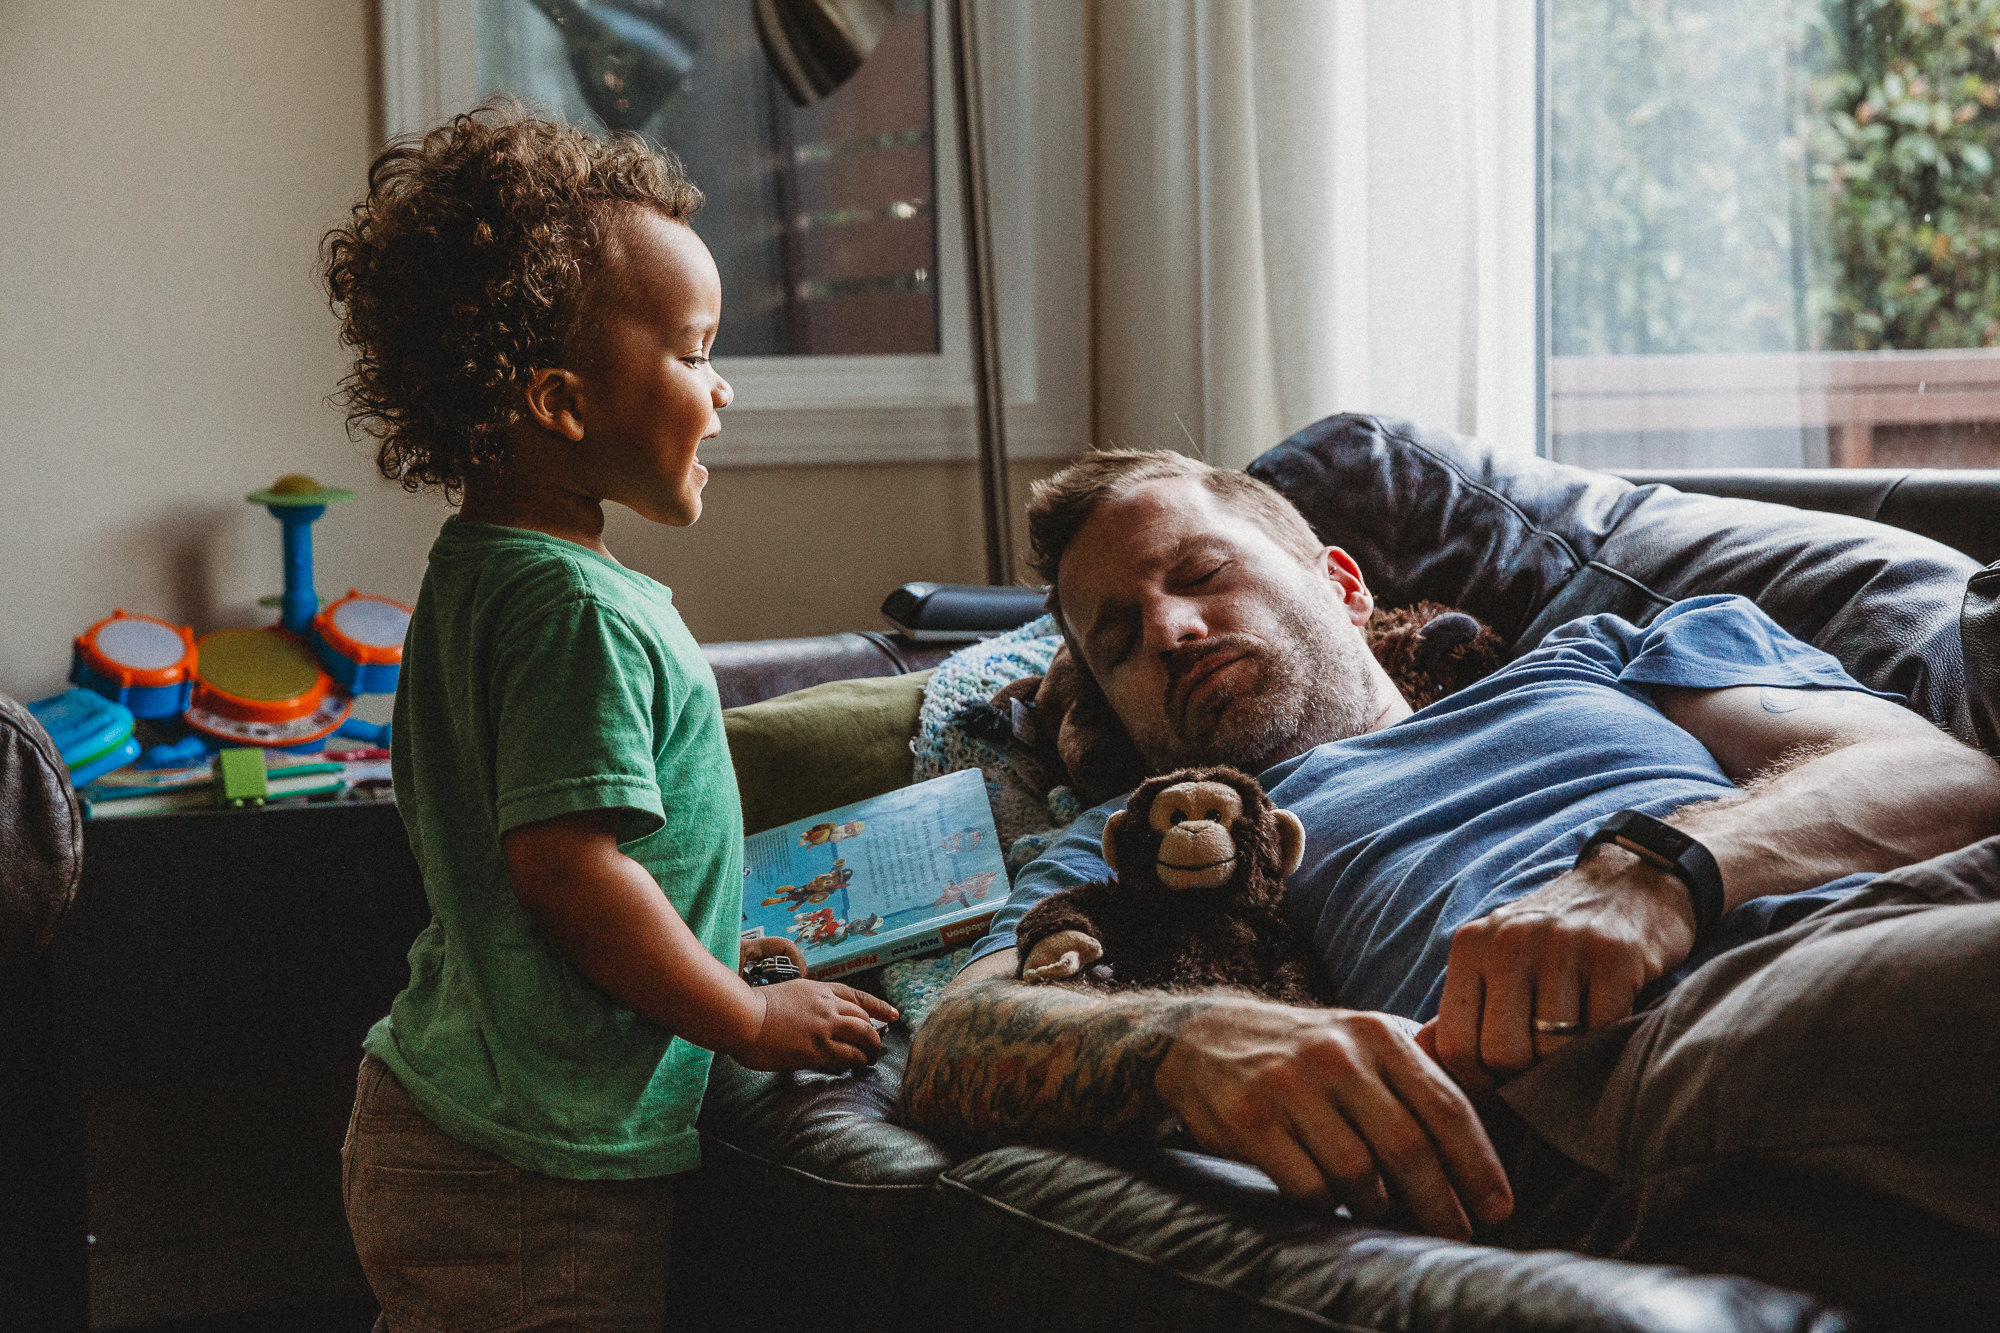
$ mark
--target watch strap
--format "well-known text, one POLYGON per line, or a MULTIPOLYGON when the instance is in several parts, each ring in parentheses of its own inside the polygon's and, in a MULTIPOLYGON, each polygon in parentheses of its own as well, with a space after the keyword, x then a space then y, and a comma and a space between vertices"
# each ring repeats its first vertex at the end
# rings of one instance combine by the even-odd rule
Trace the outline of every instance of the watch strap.
POLYGON ((1610 843, 1622 847, 1645 862, 1678 878, 1689 894, 1695 918, 1695 947, 1699 947, 1713 937, 1724 912, 1725 900, 1720 868, 1707 848, 1684 831, 1640 811, 1627 809, 1611 814, 1588 839, 1576 860, 1579 865, 1598 847, 1610 843))

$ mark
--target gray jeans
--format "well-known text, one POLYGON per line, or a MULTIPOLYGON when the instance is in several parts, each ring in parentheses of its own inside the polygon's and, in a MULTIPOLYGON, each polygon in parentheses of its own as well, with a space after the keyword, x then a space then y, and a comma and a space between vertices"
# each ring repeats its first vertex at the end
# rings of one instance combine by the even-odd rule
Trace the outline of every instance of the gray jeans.
POLYGON ((2000 1328, 2000 837, 1883 877, 1866 892, 1710 961, 1648 1012, 1582 1039, 1507 1086, 1502 1095, 1528 1128, 1513 1152, 1518 1214, 1495 1238, 1510 1245, 1579 1248, 1598 1254, 1753 1276, 1823 1295, 1868 1316, 1873 1326, 1927 1328, 2000 1328))
POLYGON ((633 1180, 569 1180, 525 1170, 446 1135, 422 1115, 388 1067, 372 1055, 363 1060, 342 1158, 345 1210, 365 1275, 383 1309, 375 1333, 660 1333, 665 1325, 673 1177, 633 1180))

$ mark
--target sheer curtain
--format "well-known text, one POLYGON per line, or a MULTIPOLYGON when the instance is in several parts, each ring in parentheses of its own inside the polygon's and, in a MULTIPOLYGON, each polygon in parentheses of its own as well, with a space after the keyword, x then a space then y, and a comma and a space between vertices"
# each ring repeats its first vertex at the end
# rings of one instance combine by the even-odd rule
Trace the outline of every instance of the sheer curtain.
POLYGON ((1536 441, 1534 0, 1099 0, 1093 29, 1096 444, 1193 448, 1220 465, 1240 466, 1296 428, 1335 410, 1391 412, 1527 449, 1536 441))

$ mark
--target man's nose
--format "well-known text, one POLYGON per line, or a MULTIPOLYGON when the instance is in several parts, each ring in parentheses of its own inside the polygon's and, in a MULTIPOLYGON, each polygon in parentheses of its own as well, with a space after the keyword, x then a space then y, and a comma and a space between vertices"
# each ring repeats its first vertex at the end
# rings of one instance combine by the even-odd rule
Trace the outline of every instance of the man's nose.
POLYGON ((1208 626, 1198 604, 1189 599, 1163 595, 1153 600, 1147 607, 1145 628, 1147 647, 1155 651, 1166 651, 1208 637, 1208 626))

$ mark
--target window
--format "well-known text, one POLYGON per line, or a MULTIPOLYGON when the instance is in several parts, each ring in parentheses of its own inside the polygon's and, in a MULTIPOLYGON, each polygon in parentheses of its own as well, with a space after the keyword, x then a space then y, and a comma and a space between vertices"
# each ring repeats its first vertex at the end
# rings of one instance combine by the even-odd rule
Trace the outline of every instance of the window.
POLYGON ((478 0, 478 91, 512 94, 594 128, 633 131, 676 152, 709 199, 694 223, 714 253, 731 306, 715 347, 718 357, 938 352, 930 44, 926 10, 907 3, 896 13, 876 50, 836 94, 810 108, 795 108, 768 67, 748 4, 708 4, 693 0, 635 0, 621 7, 585 5, 573 0, 478 0))
POLYGON ((1549 448, 1555 458, 1597 467, 1837 466, 2000 466, 2000 3, 1964 0, 1546 0, 1549 448))
MULTIPOLYGON (((945 24, 924 0, 900 0, 886 37, 848 83, 813 108, 794 109, 766 68, 747 0, 381 0, 385 127, 391 134, 427 127, 502 90, 584 124, 641 131, 676 151, 708 198, 696 221, 723 274, 724 315, 716 362, 738 391, 723 437, 703 453, 713 465, 971 459, 973 387, 962 262, 963 235, 945 24)), ((1064 294, 1088 291, 1082 14, 1070 0, 1028 0, 980 9, 1001 347, 1007 387, 1009 451, 1015 458, 1066 454, 1088 435, 1089 326, 1064 294)))

